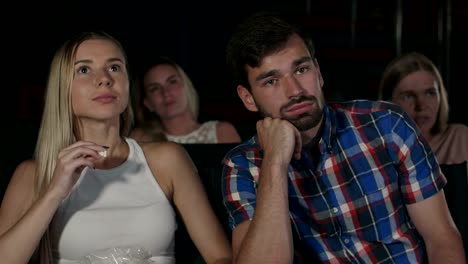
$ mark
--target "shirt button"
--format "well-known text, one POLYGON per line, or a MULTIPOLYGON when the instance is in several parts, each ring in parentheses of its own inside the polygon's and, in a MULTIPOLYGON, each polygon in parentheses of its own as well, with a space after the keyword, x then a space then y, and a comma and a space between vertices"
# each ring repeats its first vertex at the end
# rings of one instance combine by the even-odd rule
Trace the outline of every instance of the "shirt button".
POLYGON ((349 239, 345 238, 344 241, 344 243, 348 244, 349 243, 349 239))
POLYGON ((333 213, 336 213, 334 214, 338 213, 339 209, 338 211, 338 208, 334 207, 333 209, 333 213))

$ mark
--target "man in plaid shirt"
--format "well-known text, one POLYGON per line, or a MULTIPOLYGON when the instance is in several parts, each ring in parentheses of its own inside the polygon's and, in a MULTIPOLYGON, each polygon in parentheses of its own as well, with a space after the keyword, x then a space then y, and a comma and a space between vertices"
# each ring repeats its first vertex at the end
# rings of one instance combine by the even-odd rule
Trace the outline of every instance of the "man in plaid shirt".
POLYGON ((326 105, 322 91, 323 81, 312 43, 299 29, 277 16, 265 13, 252 16, 239 25, 228 44, 227 59, 238 83, 237 92, 247 109, 261 113, 265 117, 257 123, 257 135, 230 151, 225 157, 223 173, 223 189, 224 201, 229 213, 232 231, 232 246, 236 263, 410 263, 464 263, 465 259, 461 239, 448 211, 442 189, 446 182, 433 153, 411 119, 397 106, 390 103, 360 100, 326 105))

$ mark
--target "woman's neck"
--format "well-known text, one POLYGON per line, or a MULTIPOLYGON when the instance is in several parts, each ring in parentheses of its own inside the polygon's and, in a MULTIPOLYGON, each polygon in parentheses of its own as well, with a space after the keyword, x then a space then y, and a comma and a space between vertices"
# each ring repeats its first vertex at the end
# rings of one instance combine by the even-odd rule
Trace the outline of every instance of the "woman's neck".
POLYGON ((121 137, 120 137, 117 142, 107 145, 106 155, 95 163, 95 168, 102 169, 109 169, 114 168, 120 165, 126 161, 128 157, 129 151, 129 147, 125 140, 121 137))
POLYGON ((430 144, 432 140, 434 137, 434 135, 429 131, 427 132, 422 132, 422 134, 425 140, 430 144))
POLYGON ((188 114, 178 116, 170 119, 162 120, 162 124, 164 128, 165 133, 172 135, 179 136, 186 135, 199 128, 200 124, 191 117, 190 113, 186 113, 188 114))
POLYGON ((83 122, 77 134, 79 136, 78 140, 91 142, 107 148, 105 157, 96 161, 95 166, 96 168, 105 169, 113 168, 123 163, 127 159, 129 150, 128 145, 120 134, 120 129, 119 122, 110 125, 108 124, 96 122, 89 122, 85 123, 83 122))

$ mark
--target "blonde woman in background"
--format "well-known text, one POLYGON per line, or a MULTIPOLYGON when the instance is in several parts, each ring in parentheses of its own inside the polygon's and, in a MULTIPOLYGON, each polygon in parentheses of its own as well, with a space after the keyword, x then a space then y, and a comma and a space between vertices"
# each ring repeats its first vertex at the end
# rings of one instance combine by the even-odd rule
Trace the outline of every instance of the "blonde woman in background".
POLYGON ((68 42, 57 52, 52 61, 46 94, 45 107, 35 154, 35 159, 21 163, 16 169, 5 194, 0 210, 0 254, 2 263, 27 263, 39 246, 40 263, 76 263, 85 256, 102 249, 122 247, 143 247, 157 263, 174 263, 174 233, 177 226, 175 218, 175 207, 180 212, 189 233, 207 263, 230 263, 231 255, 228 241, 210 206, 192 162, 181 146, 169 142, 151 143, 139 145, 135 140, 127 137, 133 118, 129 97, 130 88, 127 61, 123 48, 117 40, 105 33, 94 32, 83 34, 68 42))
POLYGON ((437 158, 440 164, 457 164, 468 160, 468 126, 461 124, 448 124, 449 108, 447 92, 440 73, 434 63, 421 53, 415 52, 411 52, 396 58, 388 64, 383 74, 379 89, 379 99, 391 101, 401 106, 411 117, 415 121, 422 133, 429 143, 437 158))
POLYGON ((135 97, 136 127, 131 133, 132 137, 141 142, 164 139, 182 144, 189 143, 238 143, 241 139, 235 128, 231 123, 226 121, 212 120, 202 123, 198 122, 199 104, 199 100, 198 95, 190 79, 182 68, 172 60, 166 57, 159 57, 145 68, 142 71, 139 79, 140 83, 135 91, 135 97))

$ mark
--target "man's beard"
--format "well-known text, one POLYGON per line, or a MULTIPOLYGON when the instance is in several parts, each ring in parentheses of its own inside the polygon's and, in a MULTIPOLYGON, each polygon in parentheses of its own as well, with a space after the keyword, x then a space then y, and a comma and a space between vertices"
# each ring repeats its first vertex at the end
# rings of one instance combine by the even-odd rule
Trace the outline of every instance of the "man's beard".
MULTIPOLYGON (((323 100, 319 100, 314 96, 301 96, 301 97, 293 99, 286 104, 280 107, 280 119, 289 121, 292 124, 300 131, 305 131, 313 128, 317 126, 320 122, 322 117, 323 112, 323 100), (308 102, 306 101, 313 102, 314 108, 309 111, 302 114, 294 118, 288 117, 285 114, 286 109, 291 106, 295 104, 303 102, 308 102)), ((260 113, 265 117, 272 117, 272 115, 264 110, 262 107, 257 104, 257 109, 258 107, 260 113)))

